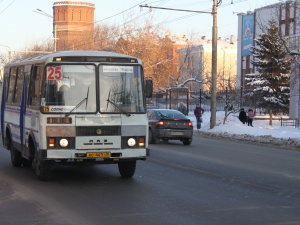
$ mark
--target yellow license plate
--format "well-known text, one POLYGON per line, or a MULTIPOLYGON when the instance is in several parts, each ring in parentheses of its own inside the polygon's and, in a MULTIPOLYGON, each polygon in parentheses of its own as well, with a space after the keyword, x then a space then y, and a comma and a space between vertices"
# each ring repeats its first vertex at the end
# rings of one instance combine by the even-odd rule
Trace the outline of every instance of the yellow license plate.
POLYGON ((111 152, 88 152, 86 156, 86 157, 93 158, 107 158, 111 156, 110 153, 111 152))

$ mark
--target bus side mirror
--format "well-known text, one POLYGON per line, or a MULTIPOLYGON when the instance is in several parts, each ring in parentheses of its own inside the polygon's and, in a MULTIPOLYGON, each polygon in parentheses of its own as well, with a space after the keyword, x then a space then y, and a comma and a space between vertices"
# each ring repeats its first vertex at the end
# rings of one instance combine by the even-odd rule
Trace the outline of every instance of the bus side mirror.
POLYGON ((145 84, 145 88, 146 98, 150 98, 152 97, 153 89, 153 81, 151 80, 146 80, 145 84))

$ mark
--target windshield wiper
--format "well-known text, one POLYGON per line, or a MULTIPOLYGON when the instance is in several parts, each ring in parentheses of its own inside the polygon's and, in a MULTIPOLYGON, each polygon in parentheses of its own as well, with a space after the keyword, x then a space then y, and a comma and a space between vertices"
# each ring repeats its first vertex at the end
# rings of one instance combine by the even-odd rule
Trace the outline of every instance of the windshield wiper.
POLYGON ((82 105, 85 100, 86 102, 86 109, 87 107, 88 100, 89 94, 89 86, 88 88, 86 97, 81 100, 78 104, 67 113, 66 112, 65 117, 67 117, 78 108, 82 105))
POLYGON ((110 90, 109 92, 108 99, 106 100, 107 102, 107 109, 108 107, 108 103, 110 103, 114 106, 122 113, 129 117, 130 115, 131 117, 131 114, 121 108, 114 102, 110 100, 110 90))

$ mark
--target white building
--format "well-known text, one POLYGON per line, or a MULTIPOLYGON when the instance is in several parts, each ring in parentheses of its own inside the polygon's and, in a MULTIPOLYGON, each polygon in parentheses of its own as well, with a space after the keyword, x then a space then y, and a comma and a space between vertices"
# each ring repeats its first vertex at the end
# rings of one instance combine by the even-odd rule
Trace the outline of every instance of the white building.
MULTIPOLYGON (((204 91, 210 91, 211 79, 211 72, 212 50, 212 41, 204 36, 199 40, 195 41, 191 46, 184 48, 178 50, 179 54, 180 66, 180 77, 185 80, 192 78, 202 81, 200 88, 204 91)), ((225 91, 226 88, 230 89, 234 89, 236 86, 236 54, 237 50, 236 45, 236 39, 233 35, 231 38, 225 39, 218 38, 217 73, 217 91, 225 91)), ((198 89, 200 84, 197 84, 198 89)))
MULTIPOLYGON (((300 0, 292 0, 266 6, 261 8, 255 9, 254 12, 250 12, 238 14, 238 37, 237 70, 237 87, 240 91, 241 99, 245 88, 245 74, 252 73, 255 71, 251 63, 253 57, 251 54, 250 49, 254 44, 254 39, 266 31, 266 29, 270 20, 278 21, 282 37, 288 40, 288 45, 291 51, 297 50, 300 33, 300 0)), ((297 66, 293 66, 293 69, 291 73, 291 87, 290 110, 289 108, 290 118, 296 119, 300 118, 299 81, 299 67, 297 70, 297 66)), ((298 64, 300 66, 300 59, 298 64)))

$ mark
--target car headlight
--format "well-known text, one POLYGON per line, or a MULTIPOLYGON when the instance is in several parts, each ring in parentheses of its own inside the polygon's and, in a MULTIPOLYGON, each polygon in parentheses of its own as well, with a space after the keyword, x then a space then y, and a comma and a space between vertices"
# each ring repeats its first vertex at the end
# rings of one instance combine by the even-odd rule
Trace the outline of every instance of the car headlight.
POLYGON ((61 138, 59 142, 60 146, 60 147, 64 148, 68 146, 69 144, 69 142, 66 138, 62 138, 62 140, 61 138))
POLYGON ((127 142, 128 146, 130 147, 134 147, 136 144, 136 140, 133 138, 129 138, 127 142))

